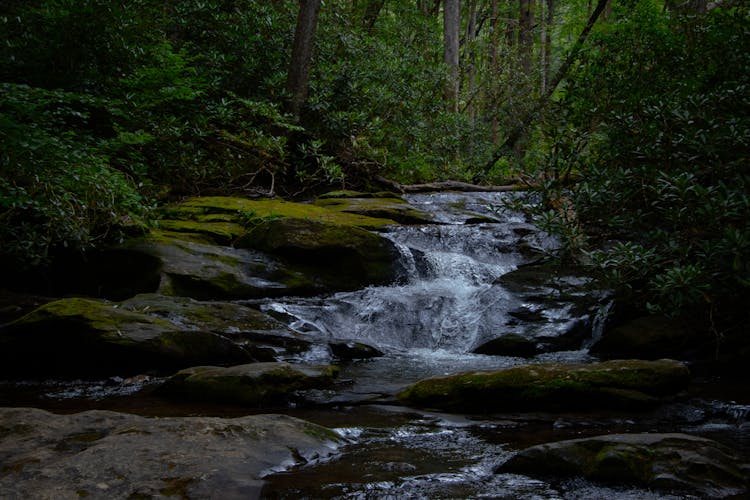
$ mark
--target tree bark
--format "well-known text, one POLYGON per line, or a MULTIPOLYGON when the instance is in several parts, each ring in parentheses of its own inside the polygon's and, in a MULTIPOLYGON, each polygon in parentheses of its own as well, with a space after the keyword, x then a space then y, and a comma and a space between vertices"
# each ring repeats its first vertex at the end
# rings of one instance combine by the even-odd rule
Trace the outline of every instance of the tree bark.
POLYGON ((544 95, 549 87, 550 79, 551 55, 551 35, 554 19, 554 9, 555 5, 554 0, 543 0, 542 5, 544 9, 544 21, 542 25, 542 79, 541 94, 544 95))
POLYGON ((460 22, 460 0, 444 0, 444 9, 443 13, 444 17, 444 61, 449 69, 449 76, 445 91, 445 97, 450 109, 457 113, 458 109, 459 83, 459 56, 460 22))
POLYGON ((287 87, 289 94, 289 108, 294 116, 299 117, 300 111, 308 96, 308 84, 312 58, 313 47, 318 15, 322 0, 300 0, 300 5, 294 39, 291 59, 288 72, 287 87))
POLYGON ((524 73, 528 75, 531 73, 532 65, 533 39, 533 30, 535 21, 534 10, 535 9, 534 0, 519 0, 519 15, 518 48, 521 66, 524 73))
MULTIPOLYGON (((473 96, 475 91, 476 83, 476 72, 475 42, 477 35, 477 0, 469 0, 469 15, 466 34, 466 52, 468 84, 468 95, 473 96)), ((470 121, 473 123, 476 116, 476 109, 472 98, 468 104, 468 113, 470 121)))
POLYGON ((385 4, 385 0, 368 0, 363 17, 363 24, 366 30, 369 32, 373 29, 380 13, 385 4))
MULTIPOLYGON (((499 12, 498 0, 492 0, 491 27, 491 38, 489 46, 490 72, 492 80, 496 80, 499 75, 499 59, 498 50, 500 41, 499 12)), ((499 140, 499 120, 497 114, 497 108, 495 95, 496 91, 491 88, 491 104, 490 111, 492 116, 491 127, 491 139, 493 145, 497 145, 499 140)))

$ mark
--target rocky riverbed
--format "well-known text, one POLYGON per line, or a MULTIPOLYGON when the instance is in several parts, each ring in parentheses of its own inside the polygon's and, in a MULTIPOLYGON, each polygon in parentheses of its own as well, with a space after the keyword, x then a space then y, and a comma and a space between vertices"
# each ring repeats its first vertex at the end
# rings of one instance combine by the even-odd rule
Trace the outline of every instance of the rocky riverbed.
POLYGON ((739 497, 747 492, 750 445, 750 397, 736 379, 719 379, 702 367, 710 340, 665 318, 636 318, 615 324, 608 320, 615 297, 582 272, 551 265, 557 243, 503 203, 513 193, 369 194, 336 191, 310 203, 213 197, 193 198, 164 209, 159 227, 82 261, 64 261, 42 282, 3 296, 0 336, 0 496, 11 498, 208 498, 381 498, 600 498, 614 495, 625 498, 739 497))

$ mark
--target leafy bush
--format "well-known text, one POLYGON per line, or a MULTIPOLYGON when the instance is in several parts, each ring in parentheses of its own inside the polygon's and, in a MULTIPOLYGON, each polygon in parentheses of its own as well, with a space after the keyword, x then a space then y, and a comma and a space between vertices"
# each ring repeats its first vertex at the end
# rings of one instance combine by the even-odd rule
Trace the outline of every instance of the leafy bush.
MULTIPOLYGON (((630 289, 643 307, 670 314, 690 314, 730 329, 747 321, 745 298, 750 290, 750 30, 750 9, 743 3, 716 8, 703 15, 682 16, 659 11, 649 2, 642 2, 595 35, 554 114, 564 119, 551 124, 566 130, 555 142, 557 149, 571 151, 571 144, 577 140, 586 146, 577 152, 575 167, 581 178, 573 187, 547 186, 547 198, 564 197, 572 202, 576 223, 590 238, 580 247, 617 287, 630 289)), ((553 178, 554 161, 547 162, 547 177, 553 178)))

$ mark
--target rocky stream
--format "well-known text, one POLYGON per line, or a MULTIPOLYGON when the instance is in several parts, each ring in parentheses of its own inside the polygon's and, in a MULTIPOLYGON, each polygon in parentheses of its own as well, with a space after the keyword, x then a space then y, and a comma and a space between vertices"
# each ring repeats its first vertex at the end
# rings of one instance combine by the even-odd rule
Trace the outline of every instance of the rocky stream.
POLYGON ((686 361, 695 343, 665 318, 638 318, 623 324, 612 321, 613 294, 578 269, 563 270, 550 264, 558 244, 507 203, 515 193, 366 194, 336 191, 309 203, 213 197, 193 198, 165 209, 158 227, 80 262, 62 263, 46 278, 44 294, 5 293, 0 311, 0 498, 284 498, 379 498, 620 499, 745 498, 750 474, 750 392, 742 379, 718 377, 686 361))

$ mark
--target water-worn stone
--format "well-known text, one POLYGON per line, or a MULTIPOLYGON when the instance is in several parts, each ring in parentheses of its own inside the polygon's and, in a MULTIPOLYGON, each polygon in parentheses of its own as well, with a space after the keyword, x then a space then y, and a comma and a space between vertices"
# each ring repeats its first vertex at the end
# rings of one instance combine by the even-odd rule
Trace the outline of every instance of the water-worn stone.
POLYGON ((661 316, 647 316, 638 318, 608 330, 601 337, 590 349, 591 353, 604 358, 623 358, 656 359, 666 356, 684 352, 697 346, 697 341, 695 333, 676 320, 661 316))
POLYGON ((164 295, 186 296, 198 299, 241 299, 280 296, 290 294, 303 295, 316 292, 313 284, 301 273, 284 265, 270 256, 256 251, 240 249, 187 239, 185 235, 169 235, 162 233, 153 233, 147 237, 125 243, 128 249, 156 257, 160 260, 161 279, 157 289, 164 295))
POLYGON ((0 329, 0 370, 7 374, 52 375, 62 376, 103 374, 107 375, 135 373, 150 369, 167 369, 209 363, 230 363, 246 362, 252 359, 247 351, 228 339, 211 332, 192 329, 157 316, 151 316, 104 301, 75 298, 69 298, 48 303, 0 329))
POLYGON ((346 226, 313 219, 284 218, 276 220, 268 220, 258 223, 255 228, 236 242, 237 247, 251 248, 282 257, 299 269, 318 286, 331 290, 353 290, 374 284, 388 284, 398 279, 402 271, 399 262, 399 252, 394 243, 380 235, 355 226, 346 226))
POLYGON ((672 491, 683 491, 709 498, 721 498, 743 494, 747 489, 750 469, 732 451, 712 440, 684 434, 671 433, 667 434, 615 434, 543 444, 524 449, 496 469, 497 473, 518 473, 535 477, 557 477, 583 476, 591 480, 672 491))
POLYGON ((599 286, 579 269, 560 269, 552 263, 538 263, 524 265, 499 277, 492 288, 483 293, 483 299, 489 303, 501 300, 508 308, 503 327, 496 330, 487 330, 475 339, 470 352, 485 354, 520 356, 532 356, 539 352, 545 352, 580 349, 591 337, 593 321, 602 305, 609 300, 610 293, 599 286))
POLYGON ((399 400, 408 405, 457 411, 485 412, 494 411, 510 411, 531 409, 564 410, 622 408, 637 409, 651 406, 659 402, 659 398, 676 393, 685 387, 689 380, 689 371, 685 365, 677 361, 667 359, 655 361, 621 360, 587 364, 569 364, 551 363, 522 365, 503 370, 470 372, 422 380, 410 386, 398 395, 399 400))
POLYGON ((265 474, 334 454, 343 440, 326 428, 284 415, 259 415, 228 419, 203 417, 149 418, 105 411, 92 411, 70 415, 55 415, 42 410, 25 408, 1 408, 0 413, 0 498, 66 498, 205 498, 246 499, 259 498, 265 474))
POLYGON ((265 362, 226 367, 204 366, 194 367, 182 370, 168 379, 159 389, 159 393, 165 396, 196 400, 255 406, 282 402, 292 397, 294 392, 300 390, 325 388, 331 386, 338 373, 338 368, 334 366, 322 366, 294 365, 282 362, 265 362))
POLYGON ((540 353, 541 350, 533 339, 525 337, 520 334, 507 334, 485 343, 473 350, 474 353, 481 354, 520 357, 532 357, 540 353))

